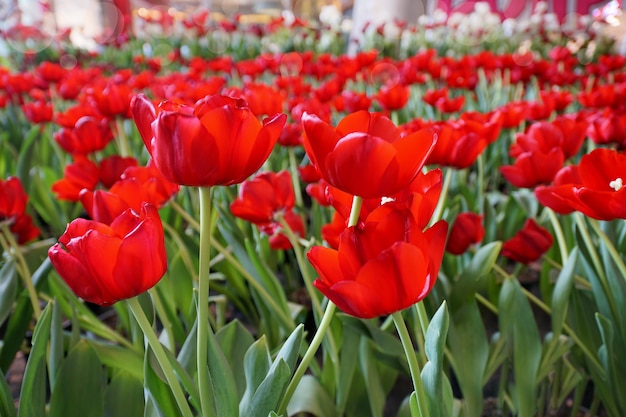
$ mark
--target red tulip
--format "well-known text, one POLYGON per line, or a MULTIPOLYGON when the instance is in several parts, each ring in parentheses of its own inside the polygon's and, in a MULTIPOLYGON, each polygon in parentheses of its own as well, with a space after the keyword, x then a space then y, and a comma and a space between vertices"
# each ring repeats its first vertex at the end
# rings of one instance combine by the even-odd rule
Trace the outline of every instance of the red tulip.
MULTIPOLYGON (((270 223, 258 226, 261 232, 269 236, 269 240, 270 248, 277 250, 289 250, 292 246, 291 242, 283 232, 282 224, 275 222, 270 223)), ((291 209, 290 209, 282 213, 283 218, 295 235, 300 238, 305 236, 305 227, 302 218, 291 209)))
POLYGON ((562 168, 556 175, 551 185, 536 187, 534 191, 535 195, 540 203, 550 208, 560 214, 568 214, 576 210, 573 206, 573 202, 576 200, 575 191, 576 186, 581 185, 582 181, 580 178, 578 166, 570 165, 562 168))
POLYGON ((32 123, 36 124, 50 122, 53 118, 53 109, 52 105, 42 100, 38 100, 38 101, 26 103, 22 106, 22 110, 27 119, 32 123))
POLYGON ((261 225, 275 221, 275 214, 293 208, 295 203, 295 197, 290 173, 284 170, 278 173, 270 172, 264 172, 257 175, 253 178, 245 181, 240 185, 238 197, 230 204, 231 213, 236 217, 241 218, 257 225, 261 225))
POLYGON ((404 309, 423 299, 431 290, 437 278, 446 241, 447 225, 443 220, 423 232, 407 211, 388 209, 382 206, 386 212, 375 221, 366 221, 362 227, 349 227, 341 235, 338 250, 319 246, 313 247, 307 254, 309 260, 320 276, 314 281, 314 285, 343 311, 351 315, 362 318, 370 318, 390 314, 404 309))
POLYGON ((85 116, 80 118, 72 129, 63 128, 54 134, 54 139, 62 149, 71 154, 89 154, 104 149, 113 139, 113 135, 109 126, 108 122, 88 116, 85 116))
POLYGON ((144 142, 156 166, 169 181, 182 185, 197 186, 230 185, 241 182, 258 170, 268 157, 277 141, 287 117, 282 114, 267 118, 262 124, 250 110, 244 100, 221 96, 206 97, 193 106, 179 105, 167 101, 160 103, 158 116, 153 104, 142 94, 133 97, 131 106, 133 117, 144 142))
POLYGON ((390 86, 386 85, 382 86, 374 97, 380 105, 382 109, 389 111, 402 109, 408 102, 410 95, 410 91, 409 87, 401 84, 395 84, 390 86))
POLYGON ((145 204, 139 213, 127 209, 109 225, 80 218, 71 222, 57 243, 49 249, 48 254, 53 266, 68 285, 77 295, 86 301, 101 305, 110 305, 120 300, 130 298, 143 293, 157 284, 167 269, 167 261, 162 224, 156 207, 145 204))
POLYGON ((457 215, 451 228, 446 247, 446 251, 452 254, 457 255, 463 254, 472 244, 476 244, 481 242, 484 236, 485 231, 482 223, 483 219, 483 216, 472 212, 465 212, 457 215))
POLYGON ((550 183, 556 174, 561 168, 564 162, 564 156, 561 148, 553 148, 547 153, 539 152, 525 152, 516 159, 513 165, 506 165, 499 168, 502 174, 512 185, 522 188, 531 188, 541 184, 550 183))
POLYGON ((537 260, 552 246, 553 240, 552 236, 547 229, 540 226, 532 219, 528 219, 525 223, 521 230, 518 231, 515 236, 503 243, 502 250, 502 255, 520 263, 528 264, 537 260))
POLYGON ((83 155, 79 154, 75 156, 75 161, 65 167, 63 178, 54 182, 50 189, 56 194, 58 199, 69 201, 79 201, 79 194, 83 189, 94 190, 98 184, 100 179, 99 169, 96 164, 83 155))
POLYGON ((333 186, 345 192, 365 198, 379 198, 395 194, 410 184, 424 165, 436 142, 436 136, 424 129, 403 137, 391 120, 381 114, 360 111, 347 116, 334 128, 315 115, 305 114, 303 118, 303 127, 305 132, 304 145, 311 162, 317 167, 325 180, 333 186))
POLYGON ((6 181, 0 180, 0 221, 12 220, 20 216, 25 212, 28 196, 25 191, 19 178, 15 177, 9 177, 6 181))

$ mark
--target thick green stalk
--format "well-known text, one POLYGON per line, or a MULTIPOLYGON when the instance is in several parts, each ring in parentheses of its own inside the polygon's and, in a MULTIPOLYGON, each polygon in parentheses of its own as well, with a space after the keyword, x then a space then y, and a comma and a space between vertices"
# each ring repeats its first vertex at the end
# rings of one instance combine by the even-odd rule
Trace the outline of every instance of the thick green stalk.
POLYGON ((199 187, 200 203, 200 235, 199 258, 198 291, 198 302, 197 306, 198 322, 197 349, 197 361, 198 385, 201 401, 201 416, 206 417, 210 415, 209 410, 210 405, 209 401, 211 397, 209 376, 207 367, 208 351, 209 301, 209 287, 211 235, 211 208, 210 187, 199 187))
MULTIPOLYGON (((308 368, 323 340, 333 318, 336 307, 334 303, 329 300, 320 323, 312 340, 289 384, 279 406, 278 411, 279 416, 285 413, 290 400, 298 385, 302 377, 308 368)), ((359 215, 362 204, 362 198, 354 195, 350 215, 348 223, 348 227, 355 226, 358 222, 359 215)))
POLYGON ((174 370, 166 354, 163 346, 160 342, 152 326, 146 316, 137 298, 135 297, 127 300, 127 303, 141 329, 159 364, 167 381, 171 391, 177 403, 179 410, 183 417, 194 417, 185 395, 175 374, 174 370))
POLYGON ((428 414, 427 400, 421 378, 421 373, 414 347, 412 342, 401 311, 399 311, 392 314, 393 319, 399 336, 408 362, 411 376, 415 391, 417 395, 417 401, 418 405, 419 417, 428 417, 429 413, 428 414))

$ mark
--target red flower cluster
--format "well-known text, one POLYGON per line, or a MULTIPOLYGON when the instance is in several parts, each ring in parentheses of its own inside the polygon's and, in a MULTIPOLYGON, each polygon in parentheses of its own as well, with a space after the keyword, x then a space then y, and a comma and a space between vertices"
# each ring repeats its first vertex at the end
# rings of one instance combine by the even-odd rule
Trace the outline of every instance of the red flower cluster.
POLYGON ((26 211, 28 197, 18 177, 11 177, 4 181, 0 179, 0 222, 7 223, 11 232, 16 238, 18 244, 24 244, 34 239, 40 235, 40 231, 33 223, 32 217, 26 211))

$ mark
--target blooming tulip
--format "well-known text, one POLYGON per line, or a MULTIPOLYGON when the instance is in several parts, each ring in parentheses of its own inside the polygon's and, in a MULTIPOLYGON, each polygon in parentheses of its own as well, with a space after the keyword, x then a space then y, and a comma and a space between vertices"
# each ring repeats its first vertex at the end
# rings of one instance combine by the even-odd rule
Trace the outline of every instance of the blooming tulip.
POLYGON ((459 214, 455 219, 449 235, 446 247, 446 251, 452 254, 457 255, 463 254, 472 244, 480 243, 483 239, 485 230, 482 224, 483 216, 472 212, 465 212, 459 214))
POLYGON ((169 181, 182 185, 207 187, 217 185, 230 185, 241 182, 261 167, 268 157, 277 141, 287 117, 282 114, 267 118, 261 124, 243 100, 224 96, 210 96, 199 101, 193 106, 180 105, 166 101, 161 103, 157 112, 150 100, 141 94, 132 98, 131 108, 134 119, 143 140, 156 166, 169 181))
POLYGON ((537 260, 550 248, 553 242, 552 236, 547 229, 540 226, 532 219, 528 219, 525 223, 521 230, 518 231, 515 236, 503 243, 502 250, 502 255, 521 263, 528 264, 537 260))
POLYGON ((153 206, 145 204, 138 213, 130 209, 126 210, 109 225, 80 218, 71 222, 57 243, 49 249, 48 254, 52 264, 61 277, 76 294, 86 301, 101 305, 110 305, 120 300, 136 296, 156 285, 167 269, 167 262, 163 229, 157 209, 153 206))
POLYGON ((335 128, 322 121, 319 117, 306 113, 302 119, 305 133, 304 146, 311 161, 319 170, 325 180, 333 186, 345 192, 365 198, 379 198, 395 194, 410 184, 422 168, 436 141, 435 135, 427 130, 420 130, 404 136, 391 120, 379 113, 370 113, 366 111, 360 111, 344 117, 335 128))
POLYGON ((351 315, 362 318, 370 318, 390 314, 404 309, 423 299, 431 290, 437 278, 446 240, 447 224, 441 221, 425 231, 421 229, 407 210, 398 210, 385 204, 380 208, 385 212, 374 221, 366 221, 362 227, 349 227, 341 234, 338 250, 315 245, 307 254, 309 260, 319 274, 319 278, 314 281, 314 285, 343 311, 351 315))

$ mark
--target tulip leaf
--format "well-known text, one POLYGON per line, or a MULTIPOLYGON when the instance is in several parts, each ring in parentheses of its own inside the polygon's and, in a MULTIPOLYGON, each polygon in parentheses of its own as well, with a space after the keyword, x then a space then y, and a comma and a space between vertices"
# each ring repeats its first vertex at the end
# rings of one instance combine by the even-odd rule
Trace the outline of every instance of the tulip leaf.
POLYGON ((152 366, 159 367, 158 363, 151 349, 147 347, 144 358, 144 382, 146 401, 151 401, 154 403, 150 406, 146 406, 148 410, 152 410, 154 415, 161 415, 171 417, 181 417, 181 413, 169 386, 160 376, 161 370, 157 372, 152 366))
POLYGON ((287 416, 298 415, 301 413, 307 413, 317 417, 333 417, 338 416, 337 411, 332 399, 317 379, 311 375, 305 375, 302 378, 295 391, 287 409, 287 416))
POLYGON ((13 259, 9 258, 5 262, 0 269, 0 326, 4 324, 5 321, 9 316, 13 308, 18 291, 18 283, 16 267, 13 259))
POLYGON ((552 312, 551 316, 552 328, 553 333, 557 336, 561 334, 562 329, 565 322, 570 294, 573 287, 579 250, 575 247, 570 254, 557 279, 552 296, 551 308, 552 312))
POLYGON ((33 165, 33 152, 38 147, 33 146, 36 138, 40 138, 40 126, 34 123, 33 125, 26 135, 21 143, 19 154, 17 160, 17 168, 16 166, 17 177, 19 177, 22 184, 27 193, 29 193, 30 176, 29 173, 33 165))
MULTIPOLYGON (((20 395, 18 417, 42 417, 46 415, 46 356, 50 332, 50 328, 52 313, 52 305, 50 302, 43 311, 35 327, 32 342, 32 348, 25 368, 20 395)), ((30 320, 30 313, 27 318, 30 320)))
POLYGON ((461 308, 465 303, 474 298, 474 294, 479 290, 481 279, 490 272, 501 250, 502 243, 497 241, 486 244, 479 249, 473 257, 469 265, 463 270, 453 286, 452 292, 449 298, 451 312, 454 313, 457 308, 461 308))
POLYGON ((353 379, 355 375, 356 365, 358 356, 358 352, 361 336, 354 327, 344 326, 341 342, 341 349, 339 353, 339 370, 338 372, 339 380, 337 384, 337 394, 336 392, 338 414, 342 415, 346 407, 348 401, 353 379))
POLYGON ((422 369, 421 376, 428 401, 429 415, 434 417, 437 416, 445 417, 451 415, 452 411, 452 390, 448 380, 443 371, 443 357, 449 324, 449 317, 445 300, 434 315, 428 327, 425 337, 425 351, 429 360, 422 369))
POLYGON ((12 394, 4 374, 0 369, 0 415, 7 417, 16 417, 16 412, 15 408, 12 394))
POLYGON ((267 346, 266 338, 262 336, 249 347, 244 357, 244 372, 246 383, 246 388, 240 403, 240 410, 250 402, 255 392, 266 376, 271 366, 271 359, 268 347, 267 346))
POLYGON ((279 360, 283 359, 291 371, 295 370, 296 363, 299 356, 300 351, 304 335, 304 328, 303 324, 299 324, 293 331, 287 339, 275 357, 273 365, 279 360))
POLYGON ((105 416, 142 416, 144 412, 143 381, 134 375, 123 370, 118 370, 113 375, 104 393, 105 399, 105 416))
POLYGON ((105 375, 101 364, 94 350, 83 340, 74 346, 63 361, 58 371, 55 387, 51 394, 49 417, 79 416, 84 417, 104 417, 104 387, 105 375), (73 395, 67 395, 68 391, 73 395))
POLYGON ((60 304, 56 302, 53 305, 51 322, 50 345, 48 367, 50 386, 50 390, 53 391, 57 377, 57 373, 64 357, 64 337, 62 325, 62 313, 60 304))
POLYGON ((535 415, 536 401, 538 393, 537 377, 542 353, 539 333, 534 316, 528 301, 523 293, 518 280, 508 279, 503 282, 499 303, 499 312, 500 328, 504 332, 503 336, 513 345, 513 367, 515 382, 514 389, 518 415, 522 417, 531 417, 535 415))
POLYGON ((21 347, 30 324, 33 312, 27 290, 25 290, 18 296, 16 306, 8 321, 0 353, 0 369, 6 373, 16 354, 21 347))
POLYGON ((208 370, 210 379, 211 391, 213 398, 212 404, 215 404, 216 416, 237 416, 239 408, 239 396, 233 373, 228 361, 217 341, 216 337, 211 328, 207 331, 208 337, 208 370))
POLYGON ((453 312, 448 333, 449 349, 454 361, 453 368, 463 395, 465 407, 468 415, 481 415, 483 406, 483 394, 482 383, 489 355, 489 347, 486 332, 480 310, 475 299, 472 299, 453 312))
POLYGON ((87 339, 86 341, 96 353, 101 363, 106 366, 115 370, 122 370, 129 374, 137 379, 141 379, 143 374, 143 359, 141 355, 135 351, 130 350, 111 343, 104 343, 94 339, 87 339))
POLYGON ((240 410, 240 416, 253 417, 266 417, 270 412, 278 407, 280 401, 283 396, 289 382, 291 375, 291 371, 285 361, 281 357, 273 364, 266 377, 261 383, 250 400, 240 410))
POLYGON ((238 319, 230 322, 216 333, 217 340, 231 367, 238 393, 238 398, 242 397, 246 387, 244 367, 244 358, 247 350, 254 342, 254 338, 242 324, 238 319))

